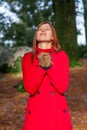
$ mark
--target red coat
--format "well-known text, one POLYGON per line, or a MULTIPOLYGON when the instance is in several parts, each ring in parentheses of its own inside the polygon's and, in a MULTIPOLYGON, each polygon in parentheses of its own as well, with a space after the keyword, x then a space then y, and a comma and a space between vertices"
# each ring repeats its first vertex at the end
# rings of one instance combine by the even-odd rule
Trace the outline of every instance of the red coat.
POLYGON ((68 88, 69 82, 69 62, 67 54, 63 51, 60 51, 56 53, 54 51, 51 47, 51 49, 43 50, 38 48, 37 51, 37 53, 34 58, 33 65, 32 62, 32 53, 28 52, 30 53, 25 54, 22 60, 22 66, 24 85, 26 91, 30 93, 30 97, 29 97, 26 111, 24 124, 23 126, 23 130, 72 130, 72 126, 70 116, 68 109, 67 103, 64 94, 68 88), (37 56, 43 51, 47 52, 51 55, 53 64, 51 68, 47 70, 42 69, 38 64, 38 61, 37 56))

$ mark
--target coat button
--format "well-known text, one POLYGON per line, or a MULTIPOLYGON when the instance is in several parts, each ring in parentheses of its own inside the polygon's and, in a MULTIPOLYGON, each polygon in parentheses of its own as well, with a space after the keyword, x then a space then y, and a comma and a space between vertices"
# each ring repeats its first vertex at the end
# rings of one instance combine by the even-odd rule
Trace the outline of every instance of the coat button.
POLYGON ((52 60, 53 60, 52 56, 51 59, 52 60))
POLYGON ((66 113, 66 109, 62 110, 65 112, 63 113, 66 113))
POLYGON ((31 114, 31 111, 28 111, 28 114, 31 114))
POLYGON ((53 86, 52 82, 50 82, 50 85, 53 86))
POLYGON ((40 93, 40 91, 37 91, 38 96, 40 93))
POLYGON ((55 92, 51 91, 51 95, 54 95, 54 93, 55 92))
POLYGON ((51 54, 52 54, 52 51, 48 52, 51 54))

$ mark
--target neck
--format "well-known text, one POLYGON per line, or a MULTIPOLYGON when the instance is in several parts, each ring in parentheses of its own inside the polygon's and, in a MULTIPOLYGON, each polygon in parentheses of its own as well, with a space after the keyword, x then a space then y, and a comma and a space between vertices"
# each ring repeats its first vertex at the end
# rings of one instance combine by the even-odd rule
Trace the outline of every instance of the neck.
POLYGON ((41 42, 42 43, 38 43, 38 47, 42 49, 50 49, 52 45, 52 43, 51 42, 47 43, 41 42))

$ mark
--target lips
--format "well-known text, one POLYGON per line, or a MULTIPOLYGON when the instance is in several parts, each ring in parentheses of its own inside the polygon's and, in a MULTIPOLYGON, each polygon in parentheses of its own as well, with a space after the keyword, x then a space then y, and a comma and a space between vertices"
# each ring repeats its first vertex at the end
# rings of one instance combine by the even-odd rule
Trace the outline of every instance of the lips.
POLYGON ((46 36, 46 33, 41 33, 40 36, 42 35, 46 36))

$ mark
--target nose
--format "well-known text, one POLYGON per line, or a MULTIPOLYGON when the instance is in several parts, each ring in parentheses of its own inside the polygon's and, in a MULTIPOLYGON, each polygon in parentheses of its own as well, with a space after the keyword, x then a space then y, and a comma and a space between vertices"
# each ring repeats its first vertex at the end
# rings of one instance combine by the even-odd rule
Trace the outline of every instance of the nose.
POLYGON ((45 32, 45 28, 44 29, 43 27, 42 32, 45 32))

